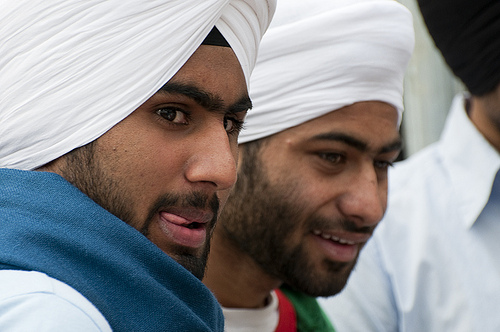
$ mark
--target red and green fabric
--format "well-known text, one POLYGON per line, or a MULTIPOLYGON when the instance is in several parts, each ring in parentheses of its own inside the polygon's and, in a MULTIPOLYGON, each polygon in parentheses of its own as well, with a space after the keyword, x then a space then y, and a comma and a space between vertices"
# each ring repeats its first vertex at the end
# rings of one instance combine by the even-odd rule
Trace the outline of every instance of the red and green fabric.
MULTIPOLYGON (((286 286, 282 286, 280 290, 282 294, 286 296, 286 297, 293 306, 296 318, 296 331, 301 332, 335 332, 335 330, 327 317, 317 302, 316 298, 308 296, 302 293, 296 291, 286 286)), ((281 308, 280 310, 280 322, 281 320, 281 308)), ((281 307, 281 300, 280 305, 281 307)))

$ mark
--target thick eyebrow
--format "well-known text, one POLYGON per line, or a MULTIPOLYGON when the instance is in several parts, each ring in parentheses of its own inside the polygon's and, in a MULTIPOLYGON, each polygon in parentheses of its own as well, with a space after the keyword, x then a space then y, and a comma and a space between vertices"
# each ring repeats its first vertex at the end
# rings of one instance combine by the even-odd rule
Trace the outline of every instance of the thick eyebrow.
MULTIPOLYGON (((331 132, 327 132, 329 133, 324 133, 313 136, 310 140, 324 140, 341 142, 354 148, 362 152, 368 151, 369 144, 352 136, 343 133, 331 132)), ((398 138, 388 144, 385 145, 376 152, 379 154, 387 153, 389 152, 398 151, 402 149, 402 142, 399 136, 398 138)))
POLYGON ((252 109, 253 105, 251 100, 249 96, 245 95, 246 96, 241 97, 238 101, 228 107, 227 113, 231 113, 236 114, 241 112, 245 112, 251 109, 252 109))
POLYGON ((185 96, 191 99, 201 106, 212 112, 225 114, 230 113, 234 113, 234 114, 247 111, 252 108, 252 103, 247 93, 234 103, 226 107, 221 97, 205 91, 194 85, 176 82, 168 82, 159 90, 167 93, 180 94, 185 96))

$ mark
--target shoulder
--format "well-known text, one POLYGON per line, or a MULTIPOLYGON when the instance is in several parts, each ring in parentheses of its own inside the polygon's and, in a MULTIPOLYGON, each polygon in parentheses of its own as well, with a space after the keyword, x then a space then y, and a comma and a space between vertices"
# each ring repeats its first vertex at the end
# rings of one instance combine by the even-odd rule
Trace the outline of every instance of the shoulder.
POLYGON ((0 331, 69 331, 112 331, 108 323, 99 311, 84 297, 78 292, 69 286, 40 272, 28 271, 0 270, 0 331))
POLYGON ((440 178, 442 174, 446 172, 443 165, 443 157, 440 152, 440 142, 437 142, 430 145, 406 159, 395 164, 394 168, 390 169, 389 174, 389 185, 391 190, 404 190, 410 187, 419 187, 419 186, 433 183, 434 178, 440 178))
POLYGON ((389 171, 388 188, 388 203, 386 213, 380 226, 382 226, 387 223, 400 223, 402 227, 406 229, 410 226, 421 228, 422 224, 412 224, 410 221, 434 219, 439 219, 443 213, 449 212, 447 207, 454 206, 456 199, 456 194, 453 190, 453 184, 450 172, 443 160, 443 156, 441 150, 440 141, 425 148, 404 161, 396 163, 395 167, 389 171))

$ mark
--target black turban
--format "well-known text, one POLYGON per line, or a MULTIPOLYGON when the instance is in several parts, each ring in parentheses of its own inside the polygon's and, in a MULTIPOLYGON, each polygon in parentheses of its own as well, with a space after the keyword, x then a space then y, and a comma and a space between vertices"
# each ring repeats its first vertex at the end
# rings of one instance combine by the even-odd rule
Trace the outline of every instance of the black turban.
POLYGON ((500 82, 500 0, 418 0, 419 6, 428 29, 437 47, 441 52, 445 60, 457 77, 461 79, 473 95, 481 96, 494 90, 500 82))

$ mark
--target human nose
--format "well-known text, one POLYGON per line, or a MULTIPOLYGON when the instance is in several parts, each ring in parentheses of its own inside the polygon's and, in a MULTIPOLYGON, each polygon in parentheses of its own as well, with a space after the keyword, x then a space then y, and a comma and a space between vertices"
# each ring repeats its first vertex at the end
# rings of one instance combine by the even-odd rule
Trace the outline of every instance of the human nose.
POLYGON ((385 212, 387 201, 387 180, 379 180, 373 165, 366 166, 359 172, 354 172, 348 185, 345 193, 339 198, 339 208, 344 215, 356 223, 360 227, 372 227, 376 226, 383 216, 385 212))
POLYGON ((236 140, 232 146, 227 133, 222 125, 218 123, 199 133, 200 134, 194 142, 193 153, 190 158, 186 172, 186 178, 193 183, 210 183, 214 185, 217 190, 223 190, 231 188, 236 183, 236 163, 237 151, 236 140))

